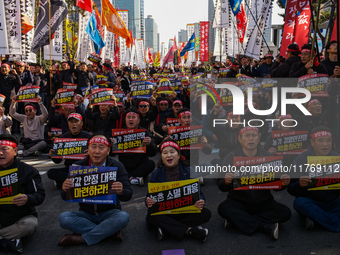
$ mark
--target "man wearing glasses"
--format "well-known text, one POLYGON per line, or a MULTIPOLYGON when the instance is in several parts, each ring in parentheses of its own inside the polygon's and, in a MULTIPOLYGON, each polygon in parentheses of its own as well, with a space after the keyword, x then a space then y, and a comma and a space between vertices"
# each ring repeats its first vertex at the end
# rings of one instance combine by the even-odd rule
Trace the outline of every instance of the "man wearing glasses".
POLYGON ((41 156, 41 151, 47 148, 47 144, 44 140, 44 123, 47 121, 48 113, 45 107, 42 103, 42 100, 40 96, 37 96, 38 101, 38 105, 43 115, 36 116, 37 110, 35 105, 29 102, 25 107, 25 114, 20 114, 16 112, 16 100, 15 102, 16 96, 12 97, 12 103, 9 112, 12 117, 17 120, 23 124, 24 133, 24 137, 20 139, 20 143, 18 147, 19 151, 23 149, 23 156, 28 156, 32 154, 36 156, 41 156))

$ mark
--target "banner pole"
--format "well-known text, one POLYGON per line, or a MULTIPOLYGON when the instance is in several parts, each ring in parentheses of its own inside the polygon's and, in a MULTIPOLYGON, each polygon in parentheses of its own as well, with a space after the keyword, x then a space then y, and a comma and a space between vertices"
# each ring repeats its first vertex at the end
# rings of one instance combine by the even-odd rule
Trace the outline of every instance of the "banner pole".
MULTIPOLYGON (((311 6, 312 1, 310 0, 311 17, 314 31, 314 33, 312 45, 311 54, 311 59, 309 60, 313 60, 314 58, 314 51, 315 43, 317 43, 317 32, 316 32, 319 22, 319 16, 320 12, 321 0, 318 0, 318 8, 316 20, 315 24, 314 22, 314 18, 312 4, 311 6)), ((318 47, 317 45, 316 47, 317 51, 317 55, 319 56, 318 47)), ((320 59, 319 60, 320 62, 320 59)))
MULTIPOLYGON (((51 4, 50 0, 49 1, 49 55, 50 59, 49 63, 51 67, 52 66, 51 53, 51 4)), ((52 95, 52 79, 50 75, 49 79, 50 77, 50 92, 52 95)), ((40 55, 41 57, 41 54, 40 55)))

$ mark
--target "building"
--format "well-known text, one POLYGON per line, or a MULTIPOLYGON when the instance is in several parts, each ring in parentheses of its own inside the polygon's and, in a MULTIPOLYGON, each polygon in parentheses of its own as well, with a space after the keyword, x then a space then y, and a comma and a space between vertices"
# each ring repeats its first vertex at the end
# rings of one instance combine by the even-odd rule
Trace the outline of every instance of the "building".
POLYGON ((214 48, 215 29, 211 28, 211 25, 213 21, 215 11, 214 2, 216 1, 212 0, 208 0, 208 19, 210 23, 209 26, 209 52, 213 52, 214 48))
POLYGON ((129 11, 129 17, 128 30, 131 30, 134 38, 141 39, 142 39, 142 34, 144 38, 144 25, 142 21, 141 14, 145 15, 144 14, 144 0, 116 0, 114 2, 115 9, 125 9, 129 11), (143 1, 142 6, 142 12, 141 9, 141 2, 143 1))
POLYGON ((144 0, 140 0, 140 10, 141 26, 141 39, 144 39, 145 37, 144 38, 145 34, 145 30, 144 17, 144 0))
POLYGON ((145 20, 145 48, 150 47, 148 48, 153 48, 153 51, 156 52, 159 50, 159 38, 158 27, 155 21, 152 17, 152 15, 148 15, 146 19, 145 20))
POLYGON ((176 41, 180 42, 184 42, 188 40, 187 35, 187 30, 181 29, 178 33, 178 40, 176 41))

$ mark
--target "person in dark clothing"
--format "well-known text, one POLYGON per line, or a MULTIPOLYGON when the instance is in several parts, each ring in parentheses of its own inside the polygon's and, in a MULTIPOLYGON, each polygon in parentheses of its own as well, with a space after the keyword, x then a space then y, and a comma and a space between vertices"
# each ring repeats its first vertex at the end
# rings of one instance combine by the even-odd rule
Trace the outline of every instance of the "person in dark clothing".
POLYGON ((253 76, 250 64, 249 65, 249 61, 248 58, 244 57, 241 60, 241 64, 240 73, 247 76, 251 77, 253 76))
POLYGON ((330 129, 324 126, 316 127, 312 132, 311 147, 305 152, 300 155, 294 160, 293 165, 300 169, 302 166, 301 172, 303 176, 297 179, 293 179, 291 183, 288 187, 288 191, 291 195, 296 197, 293 204, 296 211, 301 215, 306 218, 305 225, 306 229, 309 230, 313 228, 315 222, 330 231, 336 232, 340 233, 340 200, 339 196, 340 192, 339 190, 308 190, 308 187, 311 182, 316 182, 324 180, 329 178, 316 178, 318 173, 317 173, 311 169, 307 170, 308 158, 310 156, 317 156, 321 157, 328 156, 340 156, 338 153, 332 150, 332 143, 333 141, 330 129))
POLYGON ((311 48, 313 47, 309 44, 305 44, 301 49, 301 61, 297 62, 294 63, 291 68, 289 75, 289 77, 300 77, 309 74, 317 73, 324 74, 328 74, 326 67, 322 64, 311 60, 311 48))
POLYGON ((0 204, 0 249, 11 250, 19 253, 23 253, 23 248, 21 238, 28 236, 34 233, 34 232, 38 226, 37 213, 35 207, 43 203, 45 196, 45 191, 43 187, 41 177, 38 171, 32 166, 22 162, 16 157, 18 149, 17 148, 18 142, 16 138, 9 134, 0 134, 0 151, 1 156, 0 161, 0 176, 2 176, 2 190, 13 187, 17 181, 18 183, 19 190, 12 190, 14 196, 10 197, 2 196, 2 200, 6 199, 13 202, 8 204, 0 204), (9 183, 5 180, 7 175, 9 183), (11 182, 13 182, 13 186, 9 186, 11 182))
POLYGON ((3 105, 5 108, 5 114, 8 114, 12 96, 16 95, 16 88, 21 86, 21 80, 19 76, 16 71, 15 69, 10 70, 10 66, 8 64, 4 63, 1 65, 0 82, 0 93, 6 97, 4 101, 3 105))
MULTIPOLYGON (((291 212, 288 207, 275 201, 270 191, 271 190, 234 190, 233 185, 234 173, 227 173, 224 178, 218 179, 218 186, 222 192, 228 192, 228 196, 226 200, 221 203, 218 208, 219 215, 226 220, 225 225, 226 226, 233 224, 245 234, 247 235, 251 235, 257 230, 259 230, 269 234, 273 239, 278 239, 279 226, 278 223, 283 223, 291 218, 291 212)), ((245 127, 240 130, 238 139, 241 146, 234 151, 228 154, 223 161, 223 166, 233 165, 233 161, 234 157, 250 157, 271 156, 271 154, 265 151, 259 144, 261 136, 257 128, 251 127, 245 127)), ((290 182, 290 177, 286 174, 281 176, 283 190, 290 182)))
POLYGON ((212 125, 214 125, 214 120, 217 119, 224 119, 226 116, 226 112, 221 105, 219 101, 217 101, 213 108, 209 109, 206 114, 203 118, 200 124, 203 125, 203 133, 210 143, 217 143, 218 141, 216 133, 216 128, 212 125))
MULTIPOLYGON (((116 177, 109 175, 109 180, 114 181, 108 191, 116 195, 116 204, 103 204, 79 203, 79 211, 67 212, 63 212, 59 217, 59 223, 62 228, 69 230, 75 234, 67 234, 60 239, 58 246, 67 247, 65 246, 85 244, 89 246, 97 243, 110 236, 114 236, 117 240, 122 240, 120 236, 120 230, 127 226, 130 217, 128 213, 123 212, 119 201, 128 202, 131 198, 133 193, 129 183, 127 173, 122 163, 115 160, 109 156, 111 143, 109 137, 102 135, 94 134, 89 140, 88 152, 89 156, 84 159, 75 163, 74 165, 100 167, 117 167, 116 177)), ((61 195, 63 200, 66 200, 66 191, 73 187, 73 181, 70 179, 66 179, 62 187, 61 195)))
MULTIPOLYGON (((87 132, 82 130, 83 123, 83 119, 81 115, 77 113, 72 113, 67 117, 68 122, 69 132, 63 134, 60 138, 87 138, 91 137, 91 134, 87 132)), ((69 171, 69 166, 70 166, 76 162, 78 160, 66 159, 64 163, 65 168, 61 168, 53 169, 48 170, 47 174, 50 179, 54 180, 57 188, 61 189, 63 183, 67 178, 69 171)), ((52 154, 55 150, 50 148, 49 155, 54 163, 58 164, 62 162, 62 158, 52 158, 52 154)))
POLYGON ((171 108, 169 108, 169 103, 166 99, 161 97, 157 104, 158 104, 158 114, 154 124, 154 127, 153 132, 156 144, 156 145, 160 144, 160 143, 164 137, 165 133, 166 133, 168 128, 167 124, 166 115, 170 113, 171 112, 171 108))
POLYGON ((253 76, 254 76, 262 78, 269 78, 270 76, 271 69, 273 65, 273 55, 271 54, 266 54, 265 57, 265 62, 262 64, 257 68, 253 70, 253 76))
POLYGON ((109 136, 113 135, 112 134, 112 130, 116 127, 116 122, 119 118, 120 117, 119 110, 116 104, 115 99, 112 109, 110 109, 110 105, 99 105, 99 112, 93 112, 92 98, 90 98, 89 102, 88 107, 85 112, 86 118, 92 121, 93 125, 93 130, 92 130, 94 133, 101 132, 109 136))
POLYGON ((63 61, 61 64, 61 70, 59 75, 60 77, 60 87, 62 84, 62 82, 71 83, 75 84, 75 81, 73 77, 74 69, 74 64, 69 61, 63 61))
POLYGON ((152 66, 149 73, 152 78, 153 76, 153 75, 157 73, 157 72, 154 66, 152 66))
MULTIPOLYGON (((154 139, 151 133, 147 129, 145 133, 145 137, 141 143, 146 146, 146 153, 120 153, 118 157, 120 162, 122 162, 128 172, 130 183, 136 185, 140 185, 140 186, 144 185, 144 179, 154 170, 155 166, 154 161, 148 158, 156 155, 157 149, 154 139)), ((125 124, 127 129, 144 129, 140 125, 141 113, 133 109, 129 109, 126 114, 125 124)))
POLYGON ((230 66, 231 68, 229 72, 228 70, 227 77, 228 78, 236 78, 236 75, 240 73, 239 72, 240 68, 238 63, 236 62, 235 62, 230 66))
POLYGON ((197 74, 198 70, 195 63, 192 63, 191 70, 191 74, 193 75, 197 74))
POLYGON ((198 67, 198 68, 197 72, 200 73, 205 73, 205 67, 204 69, 203 64, 200 64, 198 67))
POLYGON ((46 108, 49 110, 51 106, 51 102, 55 96, 56 93, 59 88, 62 88, 60 77, 56 66, 54 65, 48 68, 45 73, 45 78, 47 82, 45 89, 46 95, 45 101, 46 105, 46 108))
POLYGON ((129 67, 124 67, 123 71, 123 75, 121 81, 121 87, 125 94, 128 94, 130 91, 130 87, 132 80, 131 75, 131 71, 129 67))
POLYGON ((270 75, 273 78, 280 78, 289 77, 289 75, 292 65, 296 62, 300 62, 300 60, 301 60, 299 56, 301 52, 298 45, 296 44, 290 44, 288 47, 287 51, 287 55, 288 59, 286 59, 284 63, 280 64, 276 69, 272 69, 270 75))
POLYGON ((150 99, 151 107, 150 106, 149 102, 145 100, 140 101, 138 104, 138 110, 140 113, 140 124, 139 124, 141 127, 146 129, 150 131, 150 124, 157 118, 158 112, 158 108, 156 102, 156 100, 152 95, 150 99))
MULTIPOLYGON (((200 199, 193 205, 200 210, 200 213, 194 213, 162 215, 155 215, 151 216, 148 212, 147 219, 147 223, 158 228, 158 239, 162 241, 164 234, 168 234, 180 240, 182 239, 185 234, 196 238, 202 241, 206 241, 208 230, 204 228, 198 228, 198 226, 209 221, 211 214, 210 210, 204 208, 205 204, 205 197, 201 189, 199 189, 200 193, 200 199)), ((190 179, 190 168, 185 166, 183 162, 180 158, 181 155, 179 146, 175 141, 168 139, 161 143, 160 148, 161 154, 161 158, 158 169, 153 172, 150 179, 150 183, 172 182, 190 179)), ((147 207, 150 208, 158 201, 158 196, 154 197, 147 194, 146 203, 147 207)))
POLYGON ((111 67, 110 65, 105 63, 102 67, 103 73, 103 75, 107 77, 107 79, 105 83, 104 84, 100 84, 100 81, 97 80, 97 84, 100 86, 109 87, 107 88, 112 88, 116 85, 117 81, 116 82, 116 77, 111 71, 111 67))
POLYGON ((328 53, 328 57, 325 60, 321 61, 321 65, 322 63, 327 69, 328 75, 331 76, 334 74, 334 70, 337 65, 337 41, 330 41, 326 46, 326 52, 328 53))
POLYGON ((78 85, 76 91, 76 93, 81 95, 82 93, 82 88, 85 87, 89 87, 94 85, 94 81, 92 73, 87 71, 87 66, 85 62, 82 62, 80 65, 80 70, 76 69, 74 71, 75 74, 78 79, 77 78, 77 83, 78 85))

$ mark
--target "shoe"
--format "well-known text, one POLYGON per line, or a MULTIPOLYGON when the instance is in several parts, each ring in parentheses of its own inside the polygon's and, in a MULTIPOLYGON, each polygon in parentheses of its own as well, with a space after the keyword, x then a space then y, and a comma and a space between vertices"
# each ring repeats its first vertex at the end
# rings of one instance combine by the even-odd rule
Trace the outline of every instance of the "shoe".
POLYGON ((18 253, 22 253, 23 251, 23 246, 21 240, 22 239, 13 239, 9 241, 9 245, 7 247, 9 246, 10 247, 10 251, 11 250, 18 253))
POLYGON ((229 229, 230 227, 230 226, 229 222, 225 219, 224 224, 224 228, 229 229))
POLYGON ((65 247, 73 245, 78 245, 82 243, 81 235, 79 234, 65 234, 60 240, 58 244, 58 246, 60 246, 65 247))
POLYGON ((161 241, 164 237, 163 230, 160 228, 159 227, 157 231, 158 235, 158 240, 161 241))
POLYGON ((204 242, 206 241, 208 233, 208 229, 206 228, 201 228, 201 229, 197 227, 193 227, 193 228, 189 230, 189 235, 198 239, 204 242))
POLYGON ((41 152, 38 150, 37 149, 34 153, 34 156, 38 157, 41 156, 41 152))
POLYGON ((199 184, 202 186, 204 185, 204 181, 202 176, 200 177, 198 177, 199 184))
POLYGON ((306 217, 305 226, 306 229, 308 230, 312 230, 314 227, 314 221, 308 217, 306 217))
POLYGON ((278 239, 279 231, 279 224, 277 223, 273 224, 268 224, 264 226, 264 231, 269 234, 272 238, 276 240, 278 239))
POLYGON ((113 236, 114 239, 119 241, 123 241, 123 239, 121 231, 117 231, 119 232, 116 232, 113 236))
POLYGON ((144 181, 143 177, 131 177, 130 184, 133 185, 137 185, 142 186, 144 185, 144 181))

